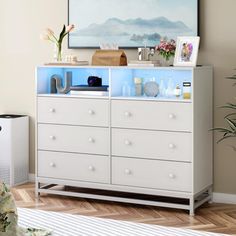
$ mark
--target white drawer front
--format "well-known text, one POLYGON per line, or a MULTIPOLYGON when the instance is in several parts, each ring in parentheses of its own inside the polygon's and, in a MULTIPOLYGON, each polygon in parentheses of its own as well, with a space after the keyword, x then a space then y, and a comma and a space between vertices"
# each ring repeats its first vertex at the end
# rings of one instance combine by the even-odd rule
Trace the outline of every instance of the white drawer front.
POLYGON ((121 185, 158 189, 174 191, 178 191, 191 192, 192 175, 191 174, 191 163, 172 162, 152 160, 146 160, 140 159, 130 158, 112 157, 112 184, 121 185))
POLYGON ((76 126, 51 125, 45 124, 38 124, 38 149, 43 150, 69 152, 88 153, 93 154, 108 155, 109 151, 109 128, 82 127, 76 126))
POLYGON ((183 131, 192 131, 192 103, 168 102, 156 102, 148 101, 150 102, 142 101, 130 101, 112 100, 112 127, 131 128, 143 129, 160 130, 183 131))
POLYGON ((103 183, 110 183, 110 164, 108 156, 99 156, 78 154, 64 153, 53 152, 39 151, 38 154, 38 177, 54 178, 71 180, 82 181, 96 182, 103 183))
POLYGON ((80 125, 103 126, 108 127, 109 109, 109 102, 108 100, 71 98, 60 98, 38 97, 38 123, 50 123, 61 124, 80 125))
POLYGON ((124 129, 118 129, 112 128, 112 155, 117 156, 121 156, 136 157, 152 159, 169 160, 181 161, 192 162, 192 134, 190 133, 167 132, 163 131, 132 130, 124 129))

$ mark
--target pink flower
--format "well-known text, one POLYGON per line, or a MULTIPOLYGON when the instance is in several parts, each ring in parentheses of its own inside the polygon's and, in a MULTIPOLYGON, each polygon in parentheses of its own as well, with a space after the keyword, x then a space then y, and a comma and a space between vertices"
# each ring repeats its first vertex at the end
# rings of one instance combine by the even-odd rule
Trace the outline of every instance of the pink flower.
POLYGON ((175 40, 172 39, 168 41, 165 37, 164 39, 161 39, 159 45, 157 45, 155 46, 155 50, 157 51, 159 55, 161 55, 165 58, 167 59, 165 60, 169 60, 169 58, 175 54, 176 46, 175 40))
POLYGON ((71 24, 67 26, 66 29, 66 33, 68 33, 72 31, 75 27, 73 24, 71 24))

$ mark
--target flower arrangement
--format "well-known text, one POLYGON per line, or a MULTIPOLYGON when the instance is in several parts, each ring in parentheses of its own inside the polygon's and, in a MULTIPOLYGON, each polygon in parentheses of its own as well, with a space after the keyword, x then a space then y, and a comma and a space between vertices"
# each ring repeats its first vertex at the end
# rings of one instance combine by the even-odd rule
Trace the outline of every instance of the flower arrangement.
POLYGON ((168 41, 165 37, 164 39, 161 39, 160 44, 155 47, 156 53, 157 51, 159 55, 161 55, 167 62, 172 57, 174 57, 176 48, 176 44, 175 40, 172 39, 168 41))
POLYGON ((55 44, 56 48, 57 48, 57 52, 56 59, 58 61, 62 61, 62 44, 64 37, 68 34, 74 29, 74 25, 72 24, 71 24, 66 27, 65 25, 64 25, 62 30, 58 38, 55 35, 53 31, 49 28, 46 29, 44 33, 40 35, 40 38, 43 40, 50 41, 55 44))

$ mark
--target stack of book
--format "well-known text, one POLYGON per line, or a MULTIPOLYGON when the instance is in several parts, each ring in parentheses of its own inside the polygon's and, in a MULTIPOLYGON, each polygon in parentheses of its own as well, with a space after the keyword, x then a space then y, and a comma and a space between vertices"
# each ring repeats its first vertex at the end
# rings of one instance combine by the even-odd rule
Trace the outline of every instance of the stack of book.
POLYGON ((139 60, 131 60, 128 64, 128 66, 137 67, 154 67, 161 66, 161 64, 159 60, 151 60, 147 61, 139 60))
POLYGON ((73 86, 69 89, 71 90, 70 93, 72 95, 89 96, 108 96, 109 94, 109 86, 106 85, 102 86, 97 86, 79 85, 75 85, 77 86, 73 86))

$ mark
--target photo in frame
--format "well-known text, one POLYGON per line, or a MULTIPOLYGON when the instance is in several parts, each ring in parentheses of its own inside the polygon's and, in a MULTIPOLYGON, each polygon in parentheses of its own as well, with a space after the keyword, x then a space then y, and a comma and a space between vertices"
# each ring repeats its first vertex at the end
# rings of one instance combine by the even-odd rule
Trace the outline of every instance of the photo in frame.
POLYGON ((123 1, 117 0, 68 0, 68 24, 75 24, 75 30, 68 35, 68 48, 99 48, 100 45, 117 45, 121 48, 132 48, 136 49, 144 46, 153 47, 160 43, 160 39, 165 37, 176 40, 178 36, 199 36, 199 0, 127 0, 123 1))
POLYGON ((177 37, 176 51, 175 54, 174 62, 174 66, 186 66, 195 67, 197 63, 198 54, 200 39, 201 38, 197 36, 195 37, 191 36, 186 36, 184 37, 177 37))

